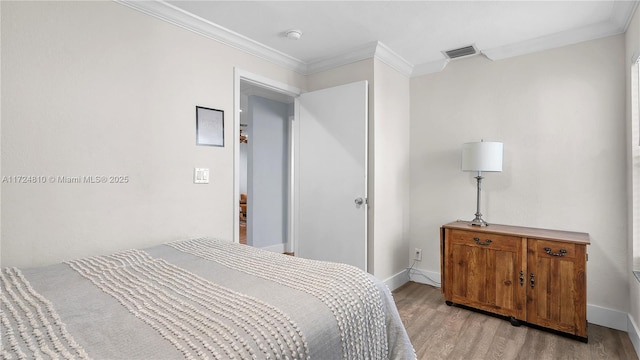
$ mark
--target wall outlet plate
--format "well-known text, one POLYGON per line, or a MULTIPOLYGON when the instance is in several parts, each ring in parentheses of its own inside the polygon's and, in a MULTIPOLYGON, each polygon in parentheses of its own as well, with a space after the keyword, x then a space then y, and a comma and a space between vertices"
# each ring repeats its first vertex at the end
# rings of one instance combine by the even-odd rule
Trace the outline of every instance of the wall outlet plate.
POLYGON ((423 260, 422 259, 422 249, 418 248, 415 248, 414 253, 414 260, 419 261, 423 260))

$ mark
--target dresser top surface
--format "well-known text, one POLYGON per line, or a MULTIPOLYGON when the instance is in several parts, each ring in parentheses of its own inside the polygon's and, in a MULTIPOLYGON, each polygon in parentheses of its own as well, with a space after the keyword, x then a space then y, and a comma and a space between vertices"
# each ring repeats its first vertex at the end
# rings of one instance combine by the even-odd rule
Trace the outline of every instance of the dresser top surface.
POLYGON ((590 237, 588 233, 567 231, 535 228, 496 224, 491 224, 488 226, 479 226, 471 225, 471 222, 467 221, 455 221, 442 226, 442 228, 463 230, 479 232, 520 236, 530 238, 555 240, 560 241, 567 241, 585 244, 590 244, 590 237))

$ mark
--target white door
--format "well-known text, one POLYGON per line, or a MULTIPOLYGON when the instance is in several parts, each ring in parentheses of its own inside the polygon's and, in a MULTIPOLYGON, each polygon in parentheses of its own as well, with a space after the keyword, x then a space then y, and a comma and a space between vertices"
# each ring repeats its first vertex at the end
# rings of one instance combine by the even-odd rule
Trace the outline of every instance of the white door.
POLYGON ((297 195, 296 200, 297 209, 296 230, 296 256, 320 260, 347 263, 367 271, 367 154, 368 82, 362 81, 345 85, 302 94, 296 101, 298 138, 296 142, 297 154, 295 161, 297 195))

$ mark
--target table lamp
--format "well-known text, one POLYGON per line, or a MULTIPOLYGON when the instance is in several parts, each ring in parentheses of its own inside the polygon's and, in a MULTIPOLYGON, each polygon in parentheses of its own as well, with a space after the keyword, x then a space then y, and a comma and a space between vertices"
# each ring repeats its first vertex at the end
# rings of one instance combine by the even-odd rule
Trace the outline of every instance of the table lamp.
POLYGON ((477 208, 474 220, 471 221, 471 225, 480 226, 487 226, 489 225, 482 217, 480 210, 482 172, 501 172, 503 164, 503 143, 499 142, 486 142, 482 141, 463 144, 462 153, 462 171, 473 171, 477 172, 477 202, 477 208))

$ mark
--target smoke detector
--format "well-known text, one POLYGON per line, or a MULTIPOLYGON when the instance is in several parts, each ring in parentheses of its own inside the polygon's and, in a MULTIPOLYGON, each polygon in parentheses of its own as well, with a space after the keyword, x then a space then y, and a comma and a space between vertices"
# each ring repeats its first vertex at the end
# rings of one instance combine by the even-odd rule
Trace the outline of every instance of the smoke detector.
POLYGON ((285 32, 286 37, 289 39, 295 40, 299 40, 300 39, 302 35, 302 31, 301 30, 293 29, 285 32))
POLYGON ((441 52, 449 59, 455 59, 472 56, 480 53, 476 47, 475 44, 471 44, 473 45, 470 45, 459 48, 443 51, 441 52))

